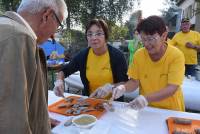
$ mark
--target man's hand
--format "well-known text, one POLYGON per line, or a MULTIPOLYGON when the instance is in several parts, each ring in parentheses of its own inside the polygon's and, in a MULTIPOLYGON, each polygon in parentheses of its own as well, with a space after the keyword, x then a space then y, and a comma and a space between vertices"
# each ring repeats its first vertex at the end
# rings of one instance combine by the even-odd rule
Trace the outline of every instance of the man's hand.
POLYGON ((49 118, 50 123, 52 128, 56 126, 61 122, 57 120, 52 118, 49 118))
POLYGON ((195 49, 195 44, 194 46, 191 42, 187 42, 186 45, 187 48, 190 48, 195 49))
POLYGON ((54 84, 55 85, 54 89, 53 89, 56 96, 62 97, 64 92, 64 81, 59 79, 55 81, 54 84))
POLYGON ((111 100, 112 99, 113 100, 117 99, 123 95, 126 91, 126 89, 124 85, 120 85, 116 87, 113 89, 112 96, 111 100))
POLYGON ((132 108, 136 110, 140 110, 147 106, 148 105, 148 101, 147 100, 143 95, 140 95, 133 100, 134 101, 129 102, 129 104, 128 105, 132 108))
POLYGON ((106 84, 103 86, 96 89, 89 97, 102 98, 106 97, 108 95, 110 94, 108 93, 112 93, 112 89, 114 86, 108 83, 109 84, 106 84))

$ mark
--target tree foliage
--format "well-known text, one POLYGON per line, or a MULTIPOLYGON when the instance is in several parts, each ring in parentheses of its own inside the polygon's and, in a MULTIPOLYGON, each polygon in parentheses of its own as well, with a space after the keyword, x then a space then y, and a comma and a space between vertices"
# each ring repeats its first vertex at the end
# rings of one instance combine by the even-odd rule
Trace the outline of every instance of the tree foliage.
POLYGON ((132 39, 134 34, 134 30, 135 30, 138 23, 141 19, 142 17, 142 11, 140 10, 138 10, 133 13, 131 15, 129 19, 125 24, 128 28, 128 39, 132 39))
POLYGON ((131 9, 132 9, 134 0, 84 0, 86 1, 82 1, 80 11, 80 21, 83 27, 85 26, 88 21, 94 18, 102 18, 106 20, 108 20, 115 23, 116 21, 120 22, 122 21, 122 17, 125 13, 131 9))
POLYGON ((128 29, 127 26, 119 26, 116 25, 112 26, 111 30, 110 39, 111 41, 118 40, 119 40, 126 37, 128 33, 128 29))
POLYGON ((176 5, 176 1, 172 0, 165 0, 164 4, 165 6, 165 8, 161 10, 162 16, 165 22, 167 23, 169 20, 171 18, 177 13, 179 9, 176 5))
POLYGON ((67 26, 69 30, 71 26, 74 26, 72 22, 74 22, 77 24, 81 24, 84 29, 88 21, 94 18, 103 18, 103 19, 115 22, 121 22, 122 20, 122 16, 128 11, 132 9, 133 5, 133 4, 135 0, 65 0, 68 7, 69 16, 68 17, 67 22, 67 26))
MULTIPOLYGON (((76 25, 76 24, 80 24, 84 27, 88 21, 94 18, 103 18, 103 19, 115 22, 117 21, 121 22, 122 20, 122 16, 127 13, 127 11, 131 10, 133 6, 135 0, 65 0, 66 3, 68 8, 68 12, 69 14, 67 20, 67 26, 70 30, 70 27, 76 25), (76 23, 71 23, 74 22, 76 23)), ((18 7, 21 0, 2 0, 2 3, 5 10, 7 11, 9 10, 16 11, 17 7, 18 7)))
POLYGON ((71 29, 71 26, 74 26, 74 23, 71 23, 74 22, 77 24, 81 23, 80 22, 79 17, 80 19, 80 8, 81 4, 80 6, 81 1, 84 1, 82 0, 65 0, 67 6, 68 14, 67 20, 66 21, 68 30, 69 29, 71 29))
POLYGON ((16 11, 21 1, 22 0, 2 0, 3 7, 5 10, 6 11, 10 10, 11 11, 16 11))
MULTIPOLYGON (((71 27, 75 27, 77 25, 81 25, 84 30, 86 28, 85 27, 89 20, 93 19, 94 18, 100 18, 104 19, 108 23, 111 33, 111 35, 114 34, 111 38, 112 39, 117 39, 120 37, 124 37, 127 35, 125 34, 127 31, 127 27, 124 26, 120 27, 115 25, 116 22, 122 22, 122 18, 124 14, 125 14, 133 8, 133 5, 135 1, 141 1, 139 0, 65 0, 66 4, 68 8, 68 17, 66 20, 67 30, 64 34, 63 33, 64 37, 69 36, 65 39, 69 40, 66 42, 75 42, 73 41, 77 39, 72 35, 74 35, 71 29, 71 27)), ((2 0, 2 3, 5 10, 11 10, 16 11, 17 8, 21 0, 2 0)), ((77 31, 74 33, 78 33, 77 31)), ((80 37, 79 35, 76 36, 80 37)))
MULTIPOLYGON (((122 20, 122 16, 132 9, 133 5, 136 0, 69 0, 65 0, 68 7, 68 11, 69 15, 67 21, 67 27, 69 31, 71 27, 72 26, 76 26, 77 24, 82 26, 82 29, 85 29, 86 24, 87 26, 88 21, 94 18, 100 18, 104 19, 108 23, 109 29, 111 32, 112 34, 112 27, 116 25, 114 24, 117 22, 121 22, 122 20)), ((114 35, 112 39, 116 38, 118 38, 114 35)))
POLYGON ((85 36, 86 35, 82 32, 78 30, 70 29, 72 30, 64 30, 62 33, 62 41, 63 39, 65 43, 70 44, 70 43, 85 42, 86 41, 85 36))

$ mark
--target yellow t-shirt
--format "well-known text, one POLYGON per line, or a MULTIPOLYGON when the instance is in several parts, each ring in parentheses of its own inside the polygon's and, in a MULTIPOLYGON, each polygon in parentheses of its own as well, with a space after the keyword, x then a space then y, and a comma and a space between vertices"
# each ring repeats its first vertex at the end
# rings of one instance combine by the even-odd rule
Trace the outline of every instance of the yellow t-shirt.
POLYGON ((183 95, 181 87, 184 77, 184 57, 181 51, 180 51, 176 48, 170 45, 168 45, 167 49, 164 55, 159 61, 155 62, 151 60, 147 51, 145 48, 141 48, 140 50, 135 53, 135 57, 134 58, 133 63, 130 67, 129 65, 128 73, 129 77, 140 81, 140 94, 145 95, 146 95, 154 93, 167 86, 167 84, 172 84, 179 85, 178 89, 174 95, 167 98, 163 100, 158 102, 154 102, 149 104, 151 106, 160 108, 169 109, 180 111, 184 111, 185 109, 183 95))
POLYGON ((86 76, 89 82, 89 90, 90 94, 94 91, 99 87, 105 85, 107 83, 113 83, 113 79, 111 66, 110 63, 110 59, 108 51, 104 54, 100 56, 98 56, 94 54, 92 49, 90 49, 89 52, 87 60, 86 72, 86 76))
POLYGON ((169 38, 167 38, 167 41, 166 41, 168 45, 171 45, 171 39, 169 38))
POLYGON ((200 45, 200 34, 198 32, 194 31, 189 30, 191 31, 187 33, 179 32, 177 33, 170 42, 170 44, 175 46, 181 50, 184 54, 185 58, 185 64, 196 64, 198 63, 197 58, 197 51, 193 49, 189 48, 188 48, 184 45, 188 42, 190 42, 195 45, 200 45))

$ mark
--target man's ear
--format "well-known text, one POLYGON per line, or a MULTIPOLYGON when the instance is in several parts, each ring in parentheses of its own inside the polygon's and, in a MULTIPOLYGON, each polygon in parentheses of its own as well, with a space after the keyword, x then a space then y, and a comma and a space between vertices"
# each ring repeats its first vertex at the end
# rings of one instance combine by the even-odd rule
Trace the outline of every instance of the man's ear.
POLYGON ((168 32, 166 30, 162 35, 162 39, 165 41, 167 38, 168 32))
POLYGON ((42 17, 43 22, 45 22, 45 24, 51 15, 53 11, 51 8, 48 8, 44 10, 42 17))

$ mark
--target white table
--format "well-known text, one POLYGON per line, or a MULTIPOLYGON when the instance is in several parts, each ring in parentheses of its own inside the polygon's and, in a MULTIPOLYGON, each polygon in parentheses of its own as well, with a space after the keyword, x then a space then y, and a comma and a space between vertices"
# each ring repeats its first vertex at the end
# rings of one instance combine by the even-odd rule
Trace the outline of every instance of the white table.
MULTIPOLYGON (((187 109, 191 110, 200 111, 200 81, 188 79, 189 78, 185 78, 182 86, 183 88, 184 99, 186 108, 187 109)), ((79 72, 74 73, 76 74, 71 75, 67 78, 65 79, 66 87, 67 87, 75 89, 81 90, 83 89, 83 85, 80 78, 79 72)), ((135 91, 130 93, 126 93, 125 96, 128 100, 131 100, 135 98, 139 94, 139 90, 137 90, 135 91)))
MULTIPOLYGON (((146 108, 138 112, 134 110, 130 109, 124 110, 117 110, 114 112, 106 112, 97 122, 95 126, 91 129, 85 131, 85 133, 90 134, 168 134, 168 131, 166 123, 166 119, 169 117, 182 117, 200 120, 200 114, 189 113, 185 112, 180 112, 168 110, 159 109, 155 108, 147 107, 146 108)), ((65 120, 67 120, 69 117, 49 112, 50 117, 58 120, 62 122, 62 123, 52 129, 52 132, 56 134, 79 134, 79 129, 74 126, 70 126, 66 127, 63 125, 65 120)), ((49 90, 49 99, 48 101, 49 105, 63 98, 56 97, 51 90, 50 92, 49 90)), ((115 103, 115 106, 118 107, 120 106, 119 103, 115 103)), ((65 95, 67 96, 72 95, 66 93, 65 95)))

